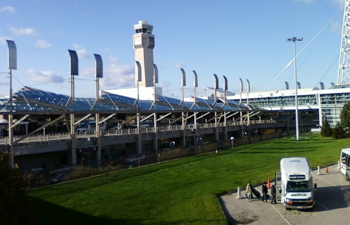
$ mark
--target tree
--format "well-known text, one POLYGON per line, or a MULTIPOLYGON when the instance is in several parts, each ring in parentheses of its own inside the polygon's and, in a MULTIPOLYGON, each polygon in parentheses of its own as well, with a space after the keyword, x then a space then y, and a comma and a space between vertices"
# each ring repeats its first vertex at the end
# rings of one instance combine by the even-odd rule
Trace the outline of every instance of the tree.
POLYGON ((35 224, 35 218, 32 213, 32 207, 28 197, 25 195, 26 187, 26 183, 18 167, 12 168, 8 167, 9 153, 5 152, 6 153, 0 153, 0 210, 1 214, 0 219, 0 224, 14 225, 31 224, 35 224))
POLYGON ((332 137, 336 139, 338 139, 345 138, 346 137, 346 133, 344 129, 341 125, 339 121, 333 129, 332 136, 332 137))
POLYGON ((328 137, 332 136, 332 128, 331 128, 329 123, 326 117, 325 118, 323 121, 321 129, 321 135, 324 137, 328 137))
POLYGON ((350 102, 346 102, 348 103, 344 104, 343 108, 340 114, 341 126, 346 127, 344 128, 350 127, 350 102))

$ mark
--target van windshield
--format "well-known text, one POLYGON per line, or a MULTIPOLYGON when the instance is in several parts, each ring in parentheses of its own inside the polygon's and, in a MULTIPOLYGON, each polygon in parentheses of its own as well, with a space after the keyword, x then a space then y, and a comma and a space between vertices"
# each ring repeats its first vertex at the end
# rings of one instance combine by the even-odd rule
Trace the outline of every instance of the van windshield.
POLYGON ((289 181, 288 180, 287 185, 286 191, 289 192, 307 192, 311 190, 310 185, 309 187, 309 182, 307 181, 289 181))

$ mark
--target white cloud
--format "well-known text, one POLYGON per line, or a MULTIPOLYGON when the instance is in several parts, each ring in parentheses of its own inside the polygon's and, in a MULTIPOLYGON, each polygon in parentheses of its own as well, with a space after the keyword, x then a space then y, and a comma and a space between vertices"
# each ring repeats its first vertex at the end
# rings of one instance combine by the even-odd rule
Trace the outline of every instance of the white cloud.
POLYGON ((170 82, 166 80, 158 84, 158 86, 164 88, 164 89, 168 87, 170 87, 171 82, 170 82))
POLYGON ((118 58, 114 57, 110 57, 109 60, 110 64, 106 67, 104 69, 104 75, 102 79, 100 79, 100 82, 102 89, 120 88, 123 87, 134 86, 135 77, 134 72, 134 68, 131 67, 127 65, 120 65, 118 61, 118 58))
POLYGON ((10 27, 11 32, 17 35, 34 35, 32 36, 36 35, 36 33, 35 29, 29 28, 18 28, 10 27))
POLYGON ((86 49, 81 46, 77 45, 74 45, 74 49, 75 48, 79 58, 90 58, 90 55, 86 49))
POLYGON ((60 75, 58 75, 51 71, 42 71, 40 72, 33 69, 28 69, 26 72, 26 74, 29 78, 30 81, 33 82, 41 84, 44 83, 49 83, 62 84, 64 81, 63 77, 60 75))
POLYGON ((34 45, 34 48, 43 49, 47 49, 51 48, 52 45, 46 41, 44 40, 39 39, 39 40, 36 41, 34 45))
POLYGON ((1 36, 0 37, 0 44, 4 45, 8 45, 7 44, 6 40, 12 40, 12 38, 1 36))
POLYGON ((90 78, 94 78, 95 72, 95 68, 93 67, 90 67, 86 68, 81 68, 79 71, 79 77, 82 78, 86 78, 84 77, 90 78))
POLYGON ((337 22, 332 22, 331 25, 331 32, 341 34, 341 25, 337 22))
POLYGON ((14 7, 10 6, 5 6, 7 7, 2 7, 0 10, 1 12, 5 12, 14 13, 15 9, 14 7))
POLYGON ((0 85, 9 85, 9 82, 4 82, 0 80, 0 85))
POLYGON ((183 68, 186 66, 184 64, 177 62, 174 63, 175 68, 183 68))
POLYGON ((333 3, 339 7, 339 8, 343 8, 345 4, 345 0, 333 0, 333 3))

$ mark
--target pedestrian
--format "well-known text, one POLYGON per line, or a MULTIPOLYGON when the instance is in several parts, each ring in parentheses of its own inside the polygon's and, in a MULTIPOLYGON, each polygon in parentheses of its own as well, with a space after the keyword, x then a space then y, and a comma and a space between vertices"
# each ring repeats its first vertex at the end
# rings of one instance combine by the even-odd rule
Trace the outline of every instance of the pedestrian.
POLYGON ((271 187, 271 193, 272 199, 271 200, 271 204, 276 204, 276 191, 275 182, 274 182, 271 187))
POLYGON ((267 186, 265 181, 262 186, 262 200, 263 202, 267 202, 267 186))
POLYGON ((252 192, 253 188, 251 184, 251 181, 249 181, 246 187, 246 197, 247 197, 249 202, 251 202, 252 196, 252 192))

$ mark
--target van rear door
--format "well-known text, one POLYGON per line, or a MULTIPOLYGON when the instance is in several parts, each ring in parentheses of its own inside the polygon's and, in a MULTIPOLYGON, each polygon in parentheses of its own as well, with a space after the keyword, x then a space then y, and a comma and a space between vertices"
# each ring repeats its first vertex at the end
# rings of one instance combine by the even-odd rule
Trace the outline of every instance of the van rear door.
POLYGON ((276 187, 276 202, 281 203, 282 203, 281 200, 281 194, 280 190, 282 190, 281 174, 280 172, 276 172, 275 177, 276 185, 275 183, 276 187))

